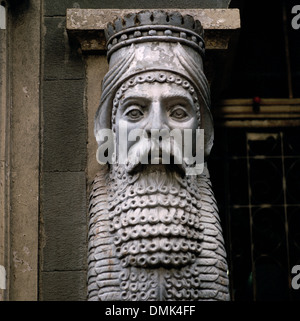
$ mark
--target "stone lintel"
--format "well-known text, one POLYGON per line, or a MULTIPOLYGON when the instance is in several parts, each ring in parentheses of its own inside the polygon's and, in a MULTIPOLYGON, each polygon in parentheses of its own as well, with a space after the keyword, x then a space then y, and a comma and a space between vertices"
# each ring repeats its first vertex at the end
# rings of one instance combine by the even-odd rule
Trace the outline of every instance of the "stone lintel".
MULTIPOLYGON (((144 9, 82 9, 74 8, 72 9, 67 9, 66 16, 66 28, 69 35, 76 37, 81 46, 82 51, 87 53, 100 52, 106 51, 104 29, 107 23, 114 20, 117 16, 124 16, 129 13, 135 13, 144 9)), ((233 33, 240 29, 240 17, 238 9, 175 9, 160 9, 167 11, 178 11, 184 15, 191 15, 202 23, 204 30, 204 38, 207 50, 217 49, 218 50, 223 49, 221 50, 227 49, 229 40, 233 33)), ((159 9, 146 9, 149 10, 161 10, 159 9)))

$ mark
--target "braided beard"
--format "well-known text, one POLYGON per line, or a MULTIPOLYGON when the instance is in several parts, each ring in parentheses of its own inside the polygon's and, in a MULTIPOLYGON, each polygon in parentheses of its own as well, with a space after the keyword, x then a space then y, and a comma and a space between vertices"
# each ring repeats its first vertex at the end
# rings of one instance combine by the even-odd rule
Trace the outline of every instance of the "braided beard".
POLYGON ((187 189, 179 175, 168 172, 163 165, 148 165, 143 172, 133 176, 129 175, 121 166, 117 167, 117 177, 113 174, 110 181, 108 195, 110 216, 111 220, 110 231, 114 236, 113 242, 116 248, 116 253, 123 267, 133 266, 145 268, 162 267, 172 268, 194 263, 201 250, 201 242, 204 236, 201 232, 204 228, 200 223, 198 214, 201 207, 201 202, 191 187, 187 189))
POLYGON ((206 172, 198 178, 194 176, 187 176, 183 178, 175 172, 170 172, 162 165, 145 167, 144 171, 130 175, 122 165, 115 165, 107 172, 104 167, 95 180, 91 194, 90 207, 88 294, 90 300, 229 300, 226 256, 221 229, 214 198, 211 189, 209 179, 206 172))

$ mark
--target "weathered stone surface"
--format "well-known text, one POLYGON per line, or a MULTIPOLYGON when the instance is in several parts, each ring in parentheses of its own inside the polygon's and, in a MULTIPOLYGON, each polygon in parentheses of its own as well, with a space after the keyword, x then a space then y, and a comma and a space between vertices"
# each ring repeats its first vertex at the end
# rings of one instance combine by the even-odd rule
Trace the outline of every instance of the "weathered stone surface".
POLYGON ((47 16, 64 15, 66 8, 89 8, 93 9, 104 8, 111 9, 115 8, 128 9, 142 8, 146 9, 159 8, 179 8, 183 9, 188 8, 227 8, 231 0, 188 0, 184 1, 180 0, 134 0, 130 1, 118 0, 103 0, 100 2, 97 0, 80 0, 76 2, 69 0, 52 0, 50 1, 46 1, 44 6, 45 10, 45 15, 47 16))
MULTIPOLYGON (((90 51, 105 50, 105 40, 103 30, 108 22, 112 21, 119 16, 124 16, 130 13, 135 13, 140 11, 143 9, 68 9, 67 12, 66 23, 66 27, 70 35, 76 36, 80 43, 82 51, 90 51)), ((205 31, 204 38, 206 45, 206 49, 227 49, 231 33, 239 29, 240 28, 239 9, 180 9, 180 13, 183 15, 191 15, 196 19, 200 20, 205 31)))
POLYGON ((2 271, 2 281, 0 287, 0 301, 4 301, 7 297, 6 282, 6 278, 3 278, 7 268, 7 252, 9 247, 8 240, 9 240, 7 231, 9 227, 8 220, 8 211, 7 196, 9 188, 8 183, 8 165, 9 153, 6 147, 7 135, 9 129, 8 125, 9 115, 7 108, 7 77, 8 73, 7 66, 7 55, 8 55, 6 47, 7 37, 6 31, 0 29, 0 268, 2 271))
POLYGON ((82 301, 86 300, 86 271, 56 271, 54 272, 42 272, 40 279, 42 286, 39 300, 46 301, 82 301))
POLYGON ((42 264, 41 268, 43 272, 48 271, 61 271, 68 270, 76 271, 85 269, 86 245, 86 181, 84 172, 66 172, 64 173, 57 172, 53 173, 44 173, 42 177, 42 264))
POLYGON ((61 80, 59 81, 50 81, 44 82, 43 99, 43 123, 44 127, 43 140, 43 167, 44 171, 80 171, 85 169, 86 163, 86 124, 85 113, 83 108, 84 92, 84 80, 61 80))
POLYGON ((61 79, 84 79, 84 64, 82 58, 77 49, 77 47, 71 44, 65 28, 65 17, 55 17, 47 18, 44 19, 44 69, 44 80, 61 79))
MULTIPOLYGON (((72 9, 67 9, 66 21, 68 30, 101 30, 105 28, 107 23, 114 20, 115 18, 142 11, 144 9, 81 9, 76 8, 72 9)), ((196 19, 200 20, 204 30, 214 30, 218 29, 223 30, 238 29, 240 26, 239 13, 239 9, 180 9, 180 13, 183 15, 191 15, 196 19)), ((177 9, 171 9, 168 11, 173 11, 177 9)))
POLYGON ((40 158, 39 146, 40 128, 39 124, 40 114, 39 108, 40 104, 40 20, 40 3, 36 0, 32 0, 29 8, 21 5, 18 11, 12 10, 13 14, 9 18, 9 43, 7 54, 9 58, 6 62, 9 74, 7 85, 8 100, 6 106, 9 117, 5 134, 7 135, 6 145, 0 147, 8 150, 8 161, 5 165, 8 183, 7 197, 8 207, 7 216, 9 239, 7 256, 8 260, 8 290, 9 300, 36 300, 38 284, 38 230, 39 208, 39 164, 40 158))

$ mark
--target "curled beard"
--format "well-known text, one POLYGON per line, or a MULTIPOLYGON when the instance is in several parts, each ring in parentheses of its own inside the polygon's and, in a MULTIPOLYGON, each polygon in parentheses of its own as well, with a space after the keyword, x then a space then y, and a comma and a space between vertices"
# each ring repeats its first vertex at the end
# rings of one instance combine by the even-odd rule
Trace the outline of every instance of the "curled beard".
POLYGON ((149 165, 138 171, 131 174, 126 169, 126 165, 113 165, 108 172, 103 171, 95 180, 90 202, 89 251, 88 294, 90 300, 225 300, 229 300, 226 254, 218 215, 207 172, 200 177, 192 176, 182 177, 177 171, 170 171, 168 166, 160 165, 149 165))
POLYGON ((113 240, 117 256, 121 261, 123 267, 131 266, 149 268, 161 266, 169 268, 182 266, 194 263, 201 250, 201 244, 204 226, 200 224, 199 212, 201 208, 200 199, 191 186, 187 186, 186 182, 176 173, 169 172, 167 167, 163 165, 149 165, 141 172, 132 176, 121 165, 111 171, 110 180, 108 187, 108 201, 109 217, 111 221, 109 231, 114 235, 113 240))

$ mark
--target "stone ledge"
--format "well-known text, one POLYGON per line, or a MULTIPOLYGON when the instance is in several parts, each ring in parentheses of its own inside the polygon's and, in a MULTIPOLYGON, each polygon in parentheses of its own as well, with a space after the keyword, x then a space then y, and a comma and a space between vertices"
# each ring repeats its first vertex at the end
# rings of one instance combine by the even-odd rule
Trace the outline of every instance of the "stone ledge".
MULTIPOLYGON (((123 16, 129 13, 135 13, 144 9, 80 9, 74 8, 72 9, 67 9, 66 16, 66 28, 69 35, 70 36, 77 38, 81 46, 82 51, 91 53, 99 51, 101 52, 106 51, 104 33, 104 29, 107 23, 114 20, 118 16, 123 16)), ((201 21, 204 29, 204 38, 207 50, 218 49, 227 49, 229 40, 232 34, 236 31, 240 29, 240 17, 238 9, 175 9, 161 9, 167 11, 178 11, 184 15, 188 14, 201 21)), ((155 10, 161 10, 159 9, 152 9, 155 10)))

